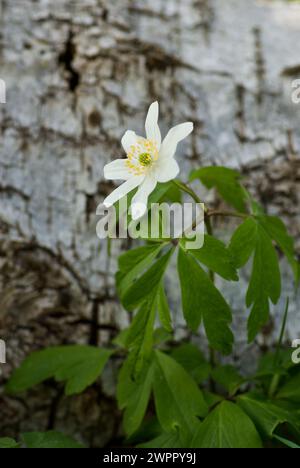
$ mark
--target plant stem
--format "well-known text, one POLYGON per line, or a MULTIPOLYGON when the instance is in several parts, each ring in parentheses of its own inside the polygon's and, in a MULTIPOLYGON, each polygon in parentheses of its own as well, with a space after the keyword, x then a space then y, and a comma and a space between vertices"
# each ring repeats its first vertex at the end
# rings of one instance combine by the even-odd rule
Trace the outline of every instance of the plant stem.
MULTIPOLYGON (((285 310, 282 323, 279 339, 276 348, 276 350, 274 358, 274 368, 276 369, 279 363, 280 351, 282 344, 283 339, 287 321, 289 305, 289 298, 287 298, 285 310)), ((270 384, 269 393, 269 397, 272 398, 276 392, 280 379, 280 375, 279 373, 275 373, 270 384)))
POLYGON ((249 215, 245 213, 236 212, 228 211, 210 210, 209 209, 206 213, 206 215, 209 219, 209 217, 218 216, 231 217, 235 217, 245 219, 249 217, 249 215))
POLYGON ((186 184, 182 182, 177 180, 174 180, 172 181, 174 185, 184 192, 188 194, 193 198, 196 203, 202 203, 202 202, 198 196, 194 191, 193 189, 192 189, 186 184))

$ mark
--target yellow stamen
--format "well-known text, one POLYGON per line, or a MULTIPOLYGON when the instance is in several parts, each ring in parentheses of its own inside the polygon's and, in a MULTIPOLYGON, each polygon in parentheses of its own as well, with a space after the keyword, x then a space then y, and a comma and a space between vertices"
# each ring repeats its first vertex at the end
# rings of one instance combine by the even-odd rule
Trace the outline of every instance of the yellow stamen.
POLYGON ((143 153, 139 155, 139 161, 142 166, 147 166, 151 165, 152 161, 152 158, 150 154, 148 153, 143 153))

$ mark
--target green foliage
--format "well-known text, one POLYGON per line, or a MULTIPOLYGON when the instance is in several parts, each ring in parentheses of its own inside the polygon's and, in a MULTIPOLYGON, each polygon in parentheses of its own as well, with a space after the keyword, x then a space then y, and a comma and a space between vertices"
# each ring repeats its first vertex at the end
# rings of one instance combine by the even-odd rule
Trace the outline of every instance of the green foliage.
POLYGON ((172 333, 172 320, 171 316, 168 302, 163 285, 161 285, 158 295, 158 312, 160 321, 162 325, 167 332, 172 333))
POLYGON ((211 369, 210 365, 204 357, 200 350, 194 345, 190 343, 180 345, 172 350, 171 355, 193 378, 198 384, 199 384, 208 379, 210 374, 211 369))
POLYGON ((244 394, 238 398, 238 404, 255 423, 256 426, 264 437, 272 437, 274 432, 279 425, 289 421, 289 416, 287 411, 275 405, 275 404, 256 395, 248 394, 244 394))
POLYGON ((226 248, 225 244, 219 240, 209 235, 205 235, 204 240, 204 246, 200 249, 194 249, 189 252, 201 263, 207 267, 212 271, 216 273, 225 279, 231 281, 238 281, 238 276, 230 250, 226 248))
POLYGON ((269 298, 275 304, 278 302, 281 291, 281 280, 277 255, 270 239, 263 228, 257 224, 257 235, 252 273, 246 298, 246 303, 248 307, 252 306, 251 314, 248 320, 248 338, 250 343, 253 340, 263 325, 265 325, 269 317, 269 298))
POLYGON ((56 431, 50 431, 46 432, 27 432, 21 434, 21 443, 16 442, 14 439, 8 438, 0 438, 0 448, 17 448, 21 447, 30 448, 84 448, 84 446, 76 441, 76 440, 68 436, 56 431))
POLYGON ((190 181, 198 179, 209 189, 216 188, 221 197, 228 203, 239 211, 246 212, 246 201, 247 197, 246 192, 240 183, 241 175, 236 171, 225 167, 217 166, 212 166, 210 167, 205 167, 192 171, 190 175, 190 181))
POLYGON ((298 372, 298 373, 289 379, 280 389, 278 393, 277 397, 281 399, 286 400, 297 403, 300 403, 300 372, 298 372))
POLYGON ((84 447, 72 438, 61 433, 56 431, 49 431, 47 432, 28 432, 22 434, 22 438, 27 448, 82 448, 84 447))
POLYGON ((230 308, 221 294, 212 282, 208 276, 191 254, 180 248, 178 258, 178 270, 180 279, 182 295, 182 303, 185 319, 192 330, 197 330, 203 318, 205 330, 211 346, 224 354, 229 354, 232 348, 233 336, 231 331, 228 326, 232 319, 230 308))
POLYGON ((259 221, 262 226, 268 234, 276 243, 281 250, 285 255, 290 264, 294 274, 296 284, 300 283, 299 282, 300 276, 300 265, 295 256, 294 242, 293 238, 289 235, 285 226, 281 219, 277 217, 273 216, 260 216, 259 221))
POLYGON ((20 444, 17 443, 14 439, 6 437, 2 438, 0 438, 0 448, 19 448, 20 444))
POLYGON ((262 443, 258 433, 251 419, 236 405, 230 402, 224 401, 217 406, 209 415, 203 423, 199 425, 192 442, 192 447, 199 448, 262 448, 262 443))
POLYGON ((152 266, 134 282, 132 283, 124 293, 121 298, 122 302, 124 306, 127 310, 132 310, 143 303, 149 296, 153 296, 157 294, 159 289, 160 284, 168 264, 173 251, 171 248, 167 253, 154 262, 152 266))
POLYGON ((223 388, 227 390, 230 396, 233 396, 244 382, 244 379, 233 366, 229 365, 221 365, 215 367, 212 371, 212 376, 215 382, 222 386, 223 388))
POLYGON ((100 375, 104 366, 112 353, 110 350, 87 346, 73 345, 75 346, 67 346, 55 347, 32 353, 13 374, 6 387, 8 392, 15 394, 26 390, 50 378, 54 378, 58 381, 66 381, 65 394, 70 395, 83 392, 86 387, 91 385, 100 375))
POLYGON ((125 409, 124 414, 123 423, 125 431, 128 436, 132 435, 140 426, 144 418, 149 401, 153 383, 154 367, 153 362, 148 362, 136 379, 133 378, 132 373, 132 363, 128 358, 124 363, 119 374, 117 392, 117 397, 119 408, 123 410, 125 409))
MULTIPOLYGON (((215 188, 225 202, 238 212, 205 209, 206 232, 203 248, 189 250, 186 239, 156 240, 128 251, 119 257, 116 284, 121 304, 131 315, 130 326, 111 341, 115 350, 84 346, 63 346, 50 348, 31 354, 13 374, 7 385, 7 390, 12 393, 22 392, 48 379, 64 382, 66 395, 79 394, 97 380, 111 355, 116 352, 117 362, 121 362, 117 385, 117 404, 122 413, 126 445, 151 448, 258 448, 262 446, 300 448, 300 367, 291 362, 292 351, 281 349, 288 308, 284 316, 282 331, 275 353, 268 353, 260 357, 255 375, 241 375, 234 365, 225 364, 221 356, 232 353, 234 339, 230 326, 232 319, 231 308, 219 290, 218 282, 239 281, 238 271, 253 259, 245 305, 251 309, 248 321, 248 339, 252 342, 270 317, 270 303, 277 304, 281 293, 281 282, 278 253, 282 252, 292 268, 296 286, 299 282, 300 271, 292 240, 280 218, 266 215, 263 209, 242 186, 240 176, 236 171, 222 167, 206 167, 192 171, 190 181, 197 179, 208 189, 215 188), (180 287, 183 315, 188 328, 183 340, 179 340, 172 312, 176 304, 170 307, 168 285, 165 277, 175 251, 178 255, 177 263, 178 283, 180 287), (216 214, 242 219, 232 236, 228 246, 214 236, 212 218, 216 214), (202 324, 210 347, 199 333, 202 324)), ((57 447, 83 447, 71 438, 54 431, 42 433, 24 433, 20 444, 9 438, 0 438, 0 448, 16 448, 20 446, 36 448, 57 447)), ((187 185, 176 180, 175 183, 159 184, 149 199, 149 203, 164 201, 181 202, 181 190, 198 202, 200 197, 187 185)))
POLYGON ((279 301, 281 290, 281 281, 278 258, 270 237, 258 220, 249 218, 239 227, 232 237, 229 250, 237 268, 242 267, 248 260, 254 250, 254 255, 252 273, 246 297, 246 303, 247 307, 252 307, 248 322, 248 336, 249 342, 253 341, 256 335, 269 319, 269 299, 275 304, 279 301))
POLYGON ((149 298, 141 307, 132 322, 126 338, 126 344, 130 352, 129 357, 131 367, 132 377, 137 378, 143 367, 148 362, 152 352, 153 342, 153 330, 156 313, 157 297, 155 296, 149 298))
POLYGON ((197 417, 203 417, 208 413, 208 408, 201 391, 197 386, 195 382, 185 370, 182 366, 169 356, 158 351, 157 350, 155 355, 156 361, 154 384, 154 395, 156 411, 158 419, 163 429, 167 432, 171 432, 179 428, 185 436, 191 436, 198 421, 197 417))
POLYGON ((286 439, 277 435, 274 435, 274 438, 278 440, 284 445, 285 445, 290 448, 295 448, 293 449, 298 448, 299 450, 300 446, 300 445, 298 445, 294 443, 293 442, 286 439))

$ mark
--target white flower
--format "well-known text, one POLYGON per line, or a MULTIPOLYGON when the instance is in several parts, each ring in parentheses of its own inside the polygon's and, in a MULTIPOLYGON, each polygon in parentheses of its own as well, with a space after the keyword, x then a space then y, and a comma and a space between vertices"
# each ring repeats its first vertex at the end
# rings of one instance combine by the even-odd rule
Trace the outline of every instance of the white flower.
POLYGON ((131 131, 127 131, 122 139, 122 145, 127 155, 127 159, 118 159, 108 164, 104 168, 104 175, 107 180, 125 180, 125 182, 112 192, 104 201, 106 208, 111 206, 134 189, 139 187, 132 200, 131 211, 132 218, 136 220, 145 214, 149 195, 153 192, 158 182, 166 182, 175 178, 179 172, 179 167, 174 157, 178 143, 189 135, 193 130, 193 123, 189 122, 178 125, 172 128, 162 142, 160 130, 158 124, 159 107, 158 102, 154 102, 149 109, 145 124, 146 134, 147 138, 137 136, 135 132, 131 131))

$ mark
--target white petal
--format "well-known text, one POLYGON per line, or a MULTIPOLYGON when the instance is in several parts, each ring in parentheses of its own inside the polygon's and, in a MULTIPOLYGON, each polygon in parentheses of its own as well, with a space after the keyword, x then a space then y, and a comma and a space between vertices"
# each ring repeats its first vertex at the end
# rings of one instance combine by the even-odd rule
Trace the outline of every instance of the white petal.
POLYGON ((103 203, 106 207, 110 207, 111 206, 134 189, 143 182, 144 178, 144 176, 133 176, 117 188, 107 197, 106 198, 103 203))
POLYGON ((180 171, 180 169, 176 160, 173 157, 169 159, 168 158, 162 159, 160 158, 157 162, 157 164, 155 170, 157 181, 162 183, 176 178, 180 171))
POLYGON ((147 207, 148 199, 149 195, 153 192, 157 184, 157 181, 153 174, 148 174, 145 178, 144 182, 140 186, 137 192, 132 199, 131 210, 132 219, 137 220, 145 214, 147 207))
POLYGON ((104 177, 108 180, 127 180, 132 177, 132 172, 131 174, 129 170, 125 159, 117 159, 108 164, 104 167, 104 177))
POLYGON ((160 149, 161 143, 161 135, 160 130, 158 124, 159 106, 157 101, 153 103, 152 103, 148 111, 148 112, 145 124, 146 133, 147 139, 152 140, 153 140, 157 143, 158 149, 160 149))
POLYGON ((121 141, 123 147, 126 153, 128 153, 130 149, 131 146, 136 144, 138 137, 135 132, 129 130, 127 131, 126 131, 121 141))
POLYGON ((193 130, 193 122, 187 122, 174 127, 169 131, 162 144, 160 152, 160 158, 169 158, 173 157, 176 151, 178 143, 188 136, 193 130))

